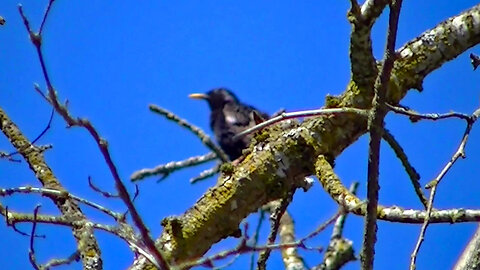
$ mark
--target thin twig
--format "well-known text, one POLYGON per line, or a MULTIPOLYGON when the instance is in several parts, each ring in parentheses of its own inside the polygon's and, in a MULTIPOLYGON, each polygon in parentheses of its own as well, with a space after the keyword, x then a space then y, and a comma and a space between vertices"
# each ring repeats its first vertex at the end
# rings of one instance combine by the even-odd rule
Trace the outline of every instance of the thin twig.
POLYGON ((93 190, 99 193, 103 196, 107 198, 119 198, 119 195, 117 194, 113 194, 109 192, 104 191, 99 188, 95 185, 94 184, 91 176, 88 176, 88 181, 89 185, 92 189, 93 190))
MULTIPOLYGON (((294 190, 289 191, 287 195, 283 198, 278 206, 271 214, 270 218, 271 222, 270 233, 267 239, 267 245, 271 245, 275 243, 275 240, 277 235, 281 217, 282 217, 293 198, 295 192, 295 188, 294 190)), ((271 250, 268 249, 260 253, 259 258, 257 262, 257 270, 266 270, 266 262, 270 256, 271 250)))
POLYGON ((44 265, 44 269, 50 269, 50 268, 62 265, 67 265, 79 260, 80 259, 80 255, 78 251, 77 251, 75 252, 74 252, 68 257, 64 259, 52 259, 44 265))
POLYGON ((242 254, 250 252, 258 252, 266 250, 274 250, 290 248, 295 247, 299 247, 308 250, 314 250, 320 252, 324 250, 320 248, 314 248, 305 246, 302 242, 297 241, 292 243, 277 244, 262 246, 257 246, 253 247, 242 241, 235 249, 222 252, 207 258, 204 258, 194 262, 181 265, 180 269, 189 268, 195 266, 201 266, 213 268, 213 262, 219 260, 224 259, 228 257, 233 255, 242 254))
POLYGON ((435 113, 421 114, 417 112, 410 109, 405 108, 391 105, 387 103, 386 106, 392 111, 398 114, 400 114, 408 116, 412 122, 416 122, 420 120, 433 120, 433 121, 451 118, 457 118, 462 119, 468 121, 470 120, 470 116, 466 114, 456 112, 452 112, 441 114, 435 113))
POLYGON ((426 231, 430 222, 430 219, 433 207, 433 204, 436 193, 437 188, 440 182, 449 170, 460 157, 465 158, 465 149, 468 137, 474 124, 478 118, 480 114, 480 109, 478 109, 468 118, 467 123, 468 123, 461 141, 459 146, 454 154, 434 180, 433 180, 427 184, 427 188, 431 188, 430 196, 428 203, 427 211, 417 242, 411 256, 410 266, 410 270, 416 269, 416 259, 421 246, 423 242, 425 237, 426 231))
MULTIPOLYGON (((21 4, 18 5, 19 12, 22 18, 32 43, 35 47, 38 55, 41 66, 42 72, 46 82, 49 92, 53 90, 53 86, 50 80, 46 67, 43 56, 41 50, 42 38, 40 33, 36 33, 31 29, 30 24, 28 20, 23 11, 23 8, 21 4)), ((48 16, 50 8, 47 8, 47 9, 42 20, 42 21, 46 21, 46 17, 48 16)), ((49 4, 53 2, 52 0, 49 4)))
POLYGON ((48 121, 46 126, 42 132, 33 140, 31 144, 33 145, 48 131, 51 127, 51 125, 53 118, 55 110, 54 111, 53 107, 48 121))
POLYGON ((49 97, 43 93, 43 92, 38 83, 34 83, 34 88, 37 93, 47 102, 50 103, 49 97))
POLYGON ((12 154, 10 153, 5 152, 7 151, 0 151, 0 158, 4 159, 8 160, 7 161, 20 163, 21 161, 22 160, 18 159, 13 158, 12 154))
POLYGON ((239 258, 241 254, 237 254, 237 255, 233 257, 230 261, 220 266, 213 267, 212 270, 219 270, 226 269, 231 265, 239 258))
POLYGON ((424 206, 426 210, 428 206, 428 201, 423 191, 419 181, 420 180, 420 176, 411 163, 410 163, 406 154, 401 146, 388 129, 384 128, 383 131, 383 139, 388 143, 395 153, 397 157, 401 162, 407 173, 414 188, 416 195, 424 206))
POLYGON ((208 153, 200 156, 191 157, 185 160, 179 161, 172 161, 165 164, 160 165, 153 168, 148 168, 139 170, 133 173, 130 178, 132 182, 141 180, 144 178, 151 176, 160 175, 159 182, 167 177, 172 173, 178 170, 185 168, 202 164, 217 158, 217 154, 213 152, 208 153))
MULTIPOLYGON (((64 215, 60 216, 21 214, 22 213, 8 212, 7 208, 2 208, 0 204, 0 213, 6 217, 7 225, 13 226, 17 223, 29 222, 30 223, 39 223, 60 225, 74 227, 82 226, 83 227, 87 226, 94 229, 98 229, 114 235, 125 241, 134 251, 147 257, 149 261, 155 261, 155 259, 151 253, 145 245, 137 239, 132 227, 123 220, 121 219, 117 220, 118 226, 107 225, 96 223, 86 220, 74 220, 70 219, 64 215)), ((48 265, 53 265, 66 264, 74 261, 80 259, 80 253, 77 257, 75 253, 66 259, 54 259, 47 263, 42 269, 47 269, 48 265)), ((46 238, 43 236, 35 235, 35 237, 46 238)), ((22 233, 23 235, 30 236, 29 234, 22 233)))
POLYGON ((423 225, 422 225, 420 233, 414 249, 411 255, 410 268, 408 269, 412 270, 416 269, 416 258, 425 237, 426 230, 429 224, 429 218, 430 218, 433 206, 433 203, 437 187, 436 185, 431 189, 427 208, 427 211, 423 225))
POLYGON ((119 218, 120 214, 114 212, 98 204, 85 199, 74 195, 68 192, 47 188, 39 188, 27 186, 26 187, 8 188, 9 189, 0 188, 0 196, 9 196, 15 193, 25 193, 23 194, 37 193, 48 196, 54 196, 60 199, 64 199, 69 198, 98 210, 112 217, 116 220, 119 218))
MULTIPOLYGON (((134 184, 135 188, 134 195, 132 197, 132 203, 138 198, 139 194, 139 188, 137 184, 134 184)), ((129 212, 129 209, 127 208, 124 212, 122 216, 124 219, 129 212)))
MULTIPOLYGON (((332 233, 331 239, 339 237, 342 237, 343 233, 344 223, 345 225, 346 218, 348 214, 347 212, 343 211, 339 216, 337 219, 333 228, 332 233)), ((359 185, 359 182, 353 182, 350 187, 349 190, 353 195, 355 195, 359 185)), ((342 208, 344 207, 342 206, 341 206, 342 208)))
MULTIPOLYGON (((319 156, 315 163, 315 167, 316 175, 325 190, 337 204, 342 205, 347 211, 360 216, 365 216, 365 202, 361 200, 356 196, 350 193, 343 185, 339 178, 335 173, 329 161, 323 156, 319 156)), ((410 224, 423 224, 426 216, 426 210, 408 209, 404 209, 397 206, 390 206, 378 205, 378 218, 385 221, 410 224)), ((468 222, 478 222, 480 219, 480 209, 451 208, 440 210, 433 209, 430 218, 430 223, 447 223, 445 224, 468 222)))
MULTIPOLYGON (((334 224, 329 244, 322 263, 311 270, 326 270, 341 269, 343 265, 351 261, 356 259, 354 253, 353 246, 353 242, 343 237, 343 231, 346 219, 348 212, 345 211, 344 207, 340 205, 339 213, 340 213, 334 224)), ((355 195, 359 184, 358 182, 353 182, 348 191, 355 195)))
MULTIPOLYGON (((266 211, 264 209, 260 209, 258 222, 254 233, 252 246, 253 244, 255 247, 258 243, 260 232, 261 227, 265 218, 266 211)), ((255 257, 255 253, 253 253, 251 254, 250 263, 250 270, 253 270, 254 268, 255 257)))
MULTIPOLYGON (((64 190, 60 182, 54 175, 50 168, 43 158, 42 152, 44 149, 35 147, 23 148, 26 145, 31 145, 30 141, 26 138, 18 128, 0 108, 2 123, 2 130, 9 139, 12 144, 20 153, 30 166, 31 170, 35 173, 36 178, 46 187, 64 190)), ((83 223, 76 226, 72 226, 71 229, 76 240, 78 249, 81 255, 83 265, 87 268, 102 268, 102 261, 100 257, 98 244, 93 233, 92 227, 87 226, 83 223)), ((28 20, 23 11, 22 7, 18 6, 19 11, 26 28, 31 41, 37 52, 42 68, 42 72, 49 88, 49 90, 53 90, 50 80, 46 72, 44 60, 41 52, 42 36, 32 31, 28 20)), ((78 221, 87 219, 75 201, 69 200, 54 200, 57 207, 66 218, 74 219, 78 221)), ((44 19, 48 16, 49 12, 45 12, 44 19)))
POLYGON ((293 112, 285 113, 285 112, 275 117, 269 119, 265 121, 243 131, 237 134, 233 138, 233 140, 237 140, 245 136, 254 132, 262 129, 266 127, 285 120, 296 118, 315 116, 324 115, 330 115, 348 113, 352 113, 361 115, 366 117, 368 114, 366 110, 355 108, 348 108, 345 107, 341 108, 332 108, 324 109, 308 110, 293 112))
POLYGON ((395 46, 397 34, 398 21, 402 0, 395 0, 390 5, 389 24, 388 28, 386 49, 385 50, 384 62, 376 80, 374 88, 375 94, 373 100, 371 114, 369 118, 368 125, 370 136, 368 160, 367 204, 366 216, 365 216, 364 239, 361 254, 361 266, 363 270, 373 269, 377 227, 377 212, 379 183, 378 185, 379 167, 380 145, 384 119, 386 112, 384 104, 389 80, 395 59, 395 46))
MULTIPOLYGON (((120 197, 128 209, 132 217, 133 222, 140 232, 143 242, 146 246, 148 250, 156 260, 151 262, 158 268, 163 269, 169 269, 169 267, 162 255, 155 245, 154 240, 150 237, 148 228, 146 227, 134 205, 126 188, 121 179, 115 164, 110 154, 107 141, 105 139, 101 138, 98 132, 88 120, 80 118, 74 118, 70 113, 66 106, 61 104, 58 99, 58 97, 48 73, 41 47, 42 43, 42 37, 40 32, 38 33, 33 32, 28 21, 28 20, 24 14, 22 6, 18 5, 19 11, 32 42, 36 49, 43 75, 47 85, 48 95, 48 99, 53 107, 69 126, 76 126, 85 128, 90 134, 96 143, 111 173, 120 197)), ((48 15, 50 8, 47 8, 44 18, 48 15)))
POLYGON ((41 270, 43 268, 37 264, 35 257, 35 253, 34 244, 35 234, 37 223, 36 221, 38 212, 40 207, 42 206, 38 205, 37 205, 34 210, 33 213, 34 219, 32 223, 32 228, 30 236, 29 253, 29 259, 33 267, 37 270, 41 270))
MULTIPOLYGON (((4 209, 4 214, 7 226, 12 226, 13 230, 19 234, 23 236, 30 236, 29 234, 19 230, 16 226, 16 223, 10 219, 12 214, 7 205, 4 209)), ((44 238, 46 236, 39 236, 37 237, 42 237, 44 238)))
MULTIPOLYGON (((94 223, 90 221, 86 220, 72 220, 65 216, 41 215, 37 214, 36 217, 32 214, 25 214, 8 211, 0 206, 1 214, 5 216, 7 221, 7 226, 15 226, 15 224, 28 222, 29 223, 36 223, 60 225, 69 227, 88 226, 92 228, 104 231, 116 236, 125 241, 127 244, 132 245, 133 242, 136 242, 135 237, 136 237, 133 233, 133 228, 127 224, 122 221, 118 222, 119 226, 106 225, 98 223, 94 223)), ((37 238, 45 238, 45 235, 33 235, 37 238)), ((28 233, 18 232, 25 236, 32 236, 28 233)))
POLYGON ((214 175, 220 171, 221 164, 218 164, 213 167, 209 169, 202 171, 199 175, 195 177, 190 179, 190 183, 194 184, 200 181, 208 178, 214 175))
POLYGON ((185 128, 193 133, 199 138, 201 139, 202 143, 206 145, 210 149, 219 157, 222 162, 228 162, 229 158, 218 145, 214 143, 208 135, 202 130, 198 127, 179 117, 173 113, 167 110, 156 105, 151 104, 153 105, 149 105, 149 109, 153 112, 157 113, 176 123, 185 128))
POLYGON ((333 224, 342 213, 344 211, 338 211, 326 222, 322 224, 312 232, 303 238, 302 237, 302 241, 313 238, 325 230, 328 225, 333 224))
MULTIPOLYGON (((47 131, 51 128, 51 124, 53 119, 54 113, 55 112, 54 108, 52 108, 51 113, 49 117, 49 119, 46 126, 38 136, 31 142, 29 146, 32 145, 34 145, 47 131)), ((8 155, 8 156, 12 156, 17 154, 20 152, 16 151, 15 151, 9 154, 8 155)))
MULTIPOLYGON (((218 253, 209 257, 205 257, 196 261, 190 262, 180 265, 179 269, 190 268, 196 266, 201 266, 213 268, 213 262, 219 260, 224 259, 230 256, 240 254, 251 252, 257 252, 267 250, 274 250, 290 248, 297 247, 307 250, 314 250, 320 253, 324 249, 320 247, 310 247, 305 245, 305 243, 309 238, 308 236, 294 242, 288 243, 275 244, 262 246, 251 246, 248 242, 248 238, 245 232, 239 243, 236 248, 218 253)), ((328 220, 319 227, 316 231, 322 231, 334 222, 338 216, 338 214, 328 220)), ((244 225, 247 227, 247 224, 244 225)))
POLYGON ((339 211, 318 227, 311 233, 299 240, 302 242, 303 242, 312 238, 316 236, 320 233, 324 231, 328 226, 332 224, 336 221, 341 212, 339 211))
POLYGON ((465 158, 465 147, 468 140, 468 137, 475 122, 477 118, 476 114, 480 112, 479 108, 474 114, 471 119, 468 123, 463 135, 461 142, 457 150, 450 160, 442 170, 437 177, 428 183, 427 182, 426 188, 430 188, 438 185, 445 175, 453 165, 460 157, 465 158))
POLYGON ((45 11, 41 24, 39 30, 38 34, 41 35, 44 28, 45 23, 52 6, 52 5, 55 0, 50 0, 45 11))

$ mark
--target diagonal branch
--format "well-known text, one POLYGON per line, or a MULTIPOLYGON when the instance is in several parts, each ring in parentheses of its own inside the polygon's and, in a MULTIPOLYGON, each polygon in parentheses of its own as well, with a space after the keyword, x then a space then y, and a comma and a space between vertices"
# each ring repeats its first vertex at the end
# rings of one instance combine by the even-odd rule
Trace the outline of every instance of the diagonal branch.
POLYGON ((368 171, 367 194, 367 207, 365 219, 364 237, 361 254, 361 261, 362 269, 373 269, 377 227, 377 213, 379 182, 378 184, 380 151, 381 139, 383 134, 384 120, 387 111, 385 107, 385 102, 388 85, 395 60, 395 45, 396 41, 399 16, 402 3, 402 0, 394 0, 390 6, 389 25, 387 37, 387 41, 383 65, 375 83, 371 114, 369 118, 368 127, 370 134, 370 138, 368 156, 368 171))
MULTIPOLYGON (((270 233, 267 241, 267 245, 271 245, 275 243, 275 241, 279 228, 281 220, 286 213, 286 210, 293 198, 294 190, 287 194, 285 198, 284 198, 278 203, 271 202, 276 206, 271 207, 271 215, 270 220, 271 218, 271 224, 270 233)), ((266 263, 270 255, 271 250, 265 250, 260 253, 259 258, 257 262, 257 270, 266 270, 266 263)), ((296 239, 292 239, 288 242, 292 242, 296 239)))
POLYGON ((460 157, 465 158, 465 149, 468 138, 474 123, 478 118, 480 114, 480 109, 477 109, 472 115, 467 122, 467 126, 459 146, 457 150, 435 179, 427 184, 427 188, 431 188, 430 197, 428 202, 427 213, 421 229, 420 234, 414 249, 411 256, 410 270, 416 269, 416 258, 424 239, 424 237, 430 221, 430 217, 433 209, 433 204, 436 193, 437 188, 440 182, 449 170, 453 165, 460 157))
MULTIPOLYGON (((267 138, 263 138, 261 147, 256 147, 230 172, 221 175, 216 186, 208 190, 193 206, 180 216, 167 219, 163 222, 164 230, 157 242, 165 252, 167 258, 182 260, 201 256, 215 243, 237 231, 240 223, 248 214, 255 212, 266 203, 283 197, 288 190, 297 185, 300 178, 314 173, 318 156, 334 158, 366 132, 367 126, 365 118, 355 114, 338 114, 340 115, 314 117, 306 119, 299 125, 285 130, 269 129, 267 138), (286 175, 296 176, 295 181, 286 175)), ((477 21, 461 26, 470 32, 463 35, 457 31, 459 24, 452 24, 451 19, 439 24, 438 29, 444 29, 447 24, 455 33, 446 31, 450 42, 458 45, 452 49, 443 51, 445 59, 437 55, 439 50, 432 47, 435 42, 431 42, 430 50, 424 50, 422 58, 411 61, 412 55, 405 53, 425 49, 421 42, 416 44, 420 47, 412 46, 410 42, 400 50, 401 56, 395 64, 387 95, 387 99, 390 104, 398 104, 412 86, 419 85, 428 73, 480 42, 480 28, 477 21), (420 71, 421 76, 416 76, 415 71, 420 71)), ((448 222, 470 222, 480 220, 480 211, 476 210, 449 209, 432 211, 431 223, 448 222)), ((425 211, 405 210, 395 207, 385 208, 379 207, 378 219, 399 222, 422 223, 425 216, 425 211)), ((351 80, 337 105, 341 107, 370 108, 373 100, 360 91, 355 82, 351 80)), ((335 196, 337 202, 347 205, 349 210, 360 215, 364 215, 364 208, 358 198, 345 195, 348 191, 338 179, 337 184, 330 186, 326 183, 325 189, 335 196), (344 201, 348 197, 352 201, 344 201)), ((148 261, 140 256, 129 269, 141 269, 147 267, 148 261)), ((473 8, 457 16, 463 20, 468 16, 478 16, 477 8, 473 8)))
MULTIPOLYGON (((394 67, 394 73, 397 77, 398 83, 407 89, 412 88, 423 90, 423 79, 433 71, 480 42, 480 3, 474 7, 444 21, 433 28, 424 32, 418 37, 408 43, 398 50, 399 58, 394 67)), ((394 97, 397 101, 402 98, 406 92, 401 92, 402 96, 394 97)))
POLYGON ((150 176, 160 175, 160 180, 165 179, 170 174, 176 171, 187 167, 199 165, 215 159, 218 157, 213 151, 208 153, 200 156, 196 156, 180 161, 172 161, 165 164, 159 165, 153 168, 147 168, 139 170, 133 173, 130 178, 132 182, 138 181, 150 176))
POLYGON ((428 201, 424 194, 421 186, 419 180, 420 180, 420 176, 416 170, 411 163, 410 163, 406 154, 401 146, 387 128, 383 128, 383 139, 388 143, 395 153, 398 159, 400 160, 406 171, 414 188, 416 194, 420 201, 426 209, 428 205, 428 201))
POLYGON ((467 245, 461 255, 453 269, 456 270, 472 270, 477 269, 480 261, 480 226, 479 226, 472 237, 472 238, 467 245))
MULTIPOLYGON (((21 5, 19 5, 19 12, 32 42, 37 52, 43 74, 47 85, 48 95, 48 100, 56 111, 64 120, 70 126, 76 126, 85 128, 90 134, 95 141, 106 163, 110 170, 120 197, 127 207, 132 217, 133 222, 139 230, 143 242, 146 246, 147 250, 152 254, 155 259, 154 263, 161 269, 169 269, 168 265, 160 252, 155 246, 153 239, 150 237, 148 229, 143 222, 131 199, 127 189, 121 180, 117 169, 110 154, 107 141, 100 137, 99 133, 88 120, 80 118, 75 118, 71 115, 66 106, 60 103, 56 92, 54 88, 46 66, 42 51, 42 38, 41 31, 35 33, 31 28, 28 20, 24 13, 21 5)), ((102 267, 101 259, 99 257, 100 251, 97 244, 90 241, 95 253, 88 250, 81 250, 81 257, 84 258, 84 267, 88 268, 92 268, 102 267), (92 262, 86 259, 95 254, 95 266, 89 266, 92 262), (86 252, 91 252, 88 254, 82 254, 86 252)), ((83 232, 79 230, 76 232, 87 236, 93 240, 93 234, 84 228, 83 232)), ((52 1, 50 1, 43 19, 42 28, 51 8, 52 1)), ((79 249, 87 246, 82 242, 78 242, 79 249)), ((32 171, 39 170, 34 168, 29 162, 32 171)), ((49 188, 58 188, 55 186, 51 187, 47 186, 49 188)), ((75 207, 80 212, 77 205, 75 207)))
MULTIPOLYGON (((43 153, 28 140, 14 123, 10 119, 6 113, 0 107, 0 128, 5 136, 8 138, 11 143, 25 160, 36 177, 45 188, 57 190, 61 192, 66 190, 55 176, 43 157, 43 153)), ((72 227, 73 234, 77 242, 77 246, 80 252, 83 262, 85 266, 91 265, 91 269, 102 269, 101 252, 91 227, 80 225, 76 227, 72 227)), ((61 200, 57 200, 55 196, 48 196, 56 205, 65 217, 72 220, 88 220, 74 199, 68 198, 61 200)))
POLYGON ((212 150, 222 162, 228 162, 229 160, 228 156, 224 153, 222 149, 211 140, 209 136, 205 134, 205 132, 198 127, 191 124, 186 121, 187 120, 182 119, 173 113, 167 110, 156 105, 150 105, 149 108, 151 111, 161 115, 187 129, 193 133, 201 139, 202 143, 212 150))
MULTIPOLYGON (((317 177, 323 187, 332 198, 347 211, 363 217, 366 212, 366 204, 353 194, 343 185, 324 156, 319 156, 315 163, 315 167, 317 177)), ((377 215, 378 219, 391 222, 415 224, 423 224, 428 212, 426 210, 405 209, 395 206, 390 207, 379 205, 377 209, 377 215)), ((432 209, 429 221, 431 223, 447 223, 476 222, 480 221, 480 209, 469 209, 459 208, 457 209, 450 209, 440 210, 432 209)))
POLYGON ((371 89, 374 83, 376 75, 378 72, 376 61, 373 55, 371 35, 371 30, 376 18, 381 14, 387 3, 387 1, 377 1, 381 3, 372 3, 372 1, 366 2, 361 9, 356 0, 351 0, 351 9, 350 9, 347 17, 352 27, 350 41, 350 47, 349 51, 350 57, 352 76, 352 80, 357 83, 360 88, 367 89, 371 89))

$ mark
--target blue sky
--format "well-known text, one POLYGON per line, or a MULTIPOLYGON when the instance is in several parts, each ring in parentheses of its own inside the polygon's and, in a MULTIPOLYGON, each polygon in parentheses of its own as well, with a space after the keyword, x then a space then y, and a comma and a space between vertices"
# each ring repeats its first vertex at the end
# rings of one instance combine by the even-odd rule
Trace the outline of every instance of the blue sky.
MULTIPOLYGON (((153 103, 168 109, 209 132, 207 104, 186 98, 189 93, 206 91, 219 85, 231 88, 241 100, 269 113, 285 108, 289 111, 317 108, 323 105, 325 94, 341 94, 349 79, 350 69, 348 54, 350 27, 346 19, 349 1, 241 1, 123 1, 116 3, 101 1, 81 2, 60 0, 55 2, 44 32, 44 51, 49 72, 62 100, 68 99, 72 114, 89 118, 109 143, 112 154, 124 181, 128 183, 130 174, 139 169, 208 152, 194 135, 176 125, 149 112, 147 106, 153 103)), ((34 81, 45 87, 38 60, 17 11, 17 2, 8 0, 0 2, 0 14, 8 21, 0 30, 0 105, 31 140, 39 134, 48 120, 50 107, 33 89, 34 81)), ((113 191, 113 181, 92 139, 81 128, 66 129, 63 121, 56 115, 52 127, 39 143, 54 145, 45 155, 48 163, 67 189, 78 195, 120 211, 124 209, 120 202, 103 198, 88 188, 87 177, 91 176, 98 186, 113 191)), ((464 123, 458 120, 412 124, 402 116, 388 115, 386 125, 402 144, 425 184, 438 174, 456 149, 463 133, 464 123)), ((447 112, 452 110, 471 114, 480 104, 479 85, 480 73, 472 71, 468 52, 480 53, 474 48, 427 77, 422 94, 412 90, 401 103, 422 112, 447 112)), ((155 238, 161 233, 160 221, 165 216, 183 214, 215 181, 215 177, 192 186, 188 180, 214 163, 177 172, 159 184, 152 177, 141 183, 137 206, 155 238)), ((474 126, 466 151, 467 159, 458 162, 440 185, 435 204, 437 208, 480 208, 479 191, 480 134, 474 126)), ((419 269, 450 269, 475 229, 475 224, 430 225, 417 262, 419 269)), ((429 28, 478 3, 466 1, 405 1, 400 19, 397 48, 429 28)), ((380 222, 375 263, 377 269, 406 269, 421 226, 380 222)), ((382 144, 380 204, 420 209, 420 204, 400 163, 386 144, 382 144)), ((308 193, 297 192, 289 210, 295 220, 297 235, 303 237, 336 212, 336 205, 316 182, 308 193)), ((335 170, 347 187, 353 181, 360 181, 359 196, 364 198, 367 160, 367 138, 363 137, 337 158, 335 170)), ((36 240, 37 259, 42 262, 52 258, 70 255, 74 250, 74 242, 69 229, 42 224, 37 230, 48 238, 36 240)), ((0 252, 5 269, 28 269, 28 237, 22 237, 0 222, 0 233, 3 239, 0 252)), ((132 255, 124 243, 100 231, 97 235, 102 249, 105 269, 124 269, 132 262, 132 255)), ((26 164, 1 161, 0 166, 1 188, 38 184, 26 164)), ((41 213, 59 213, 49 201, 34 195, 17 195, 0 201, 14 210, 30 212, 37 203, 42 203, 41 213)), ((351 215, 347 220, 345 236, 354 241, 357 253, 362 242, 363 219, 351 215)), ((23 1, 24 9, 34 28, 38 28, 47 1, 23 1)), ((387 18, 385 11, 373 31, 374 51, 377 58, 383 55, 387 18)), ((323 255, 308 251, 300 251, 310 267, 320 263, 323 255)), ((232 248, 237 241, 229 239, 212 247, 211 253, 232 248)), ((268 269, 277 269, 282 265, 278 251, 273 253, 268 269)), ((246 269, 250 256, 236 260, 230 269, 246 269)), ((94 221, 110 223, 111 219, 84 208, 94 221)), ((326 246, 329 230, 309 244, 326 246)), ((0 150, 12 151, 3 135, 0 139, 0 150)), ((256 224, 257 216, 252 214, 248 220, 252 226, 256 224)), ((346 269, 359 269, 359 262, 350 264, 346 269)), ((21 230, 30 231, 30 225, 21 225, 21 230)), ((78 263, 72 269, 82 269, 78 263)), ((263 240, 268 232, 265 225, 263 240)))

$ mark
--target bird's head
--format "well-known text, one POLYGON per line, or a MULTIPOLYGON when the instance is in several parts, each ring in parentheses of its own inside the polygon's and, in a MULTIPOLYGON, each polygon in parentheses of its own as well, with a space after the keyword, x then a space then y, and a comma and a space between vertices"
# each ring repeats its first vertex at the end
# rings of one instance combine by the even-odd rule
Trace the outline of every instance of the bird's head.
POLYGON ((207 101, 212 111, 214 110, 223 108, 226 104, 231 103, 238 103, 238 99, 237 98, 232 92, 225 88, 216 88, 209 91, 205 94, 193 93, 195 94, 190 94, 189 97, 195 99, 203 99, 207 101))

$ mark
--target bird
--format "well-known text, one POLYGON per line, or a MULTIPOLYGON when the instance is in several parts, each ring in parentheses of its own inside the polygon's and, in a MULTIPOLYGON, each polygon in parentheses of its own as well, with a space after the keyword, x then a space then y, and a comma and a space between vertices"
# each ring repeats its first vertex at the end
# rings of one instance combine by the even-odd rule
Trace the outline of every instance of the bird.
POLYGON ((207 101, 211 111, 210 116, 210 127, 213 132, 218 143, 222 149, 231 160, 235 160, 242 155, 242 150, 248 147, 253 136, 249 135, 233 140, 235 135, 251 127, 255 126, 258 122, 269 118, 268 114, 261 112, 254 107, 241 102, 232 91, 226 88, 221 87, 212 89, 206 93, 198 93, 190 94, 189 97, 195 99, 201 99, 207 101))

